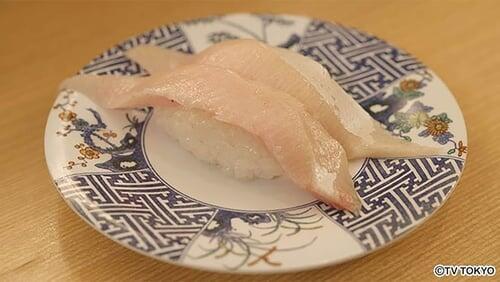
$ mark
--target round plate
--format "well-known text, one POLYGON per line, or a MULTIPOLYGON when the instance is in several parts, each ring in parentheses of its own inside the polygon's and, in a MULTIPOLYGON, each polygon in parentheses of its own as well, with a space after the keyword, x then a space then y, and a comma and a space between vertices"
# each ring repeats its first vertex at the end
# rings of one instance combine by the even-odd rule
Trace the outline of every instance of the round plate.
POLYGON ((269 180, 239 181, 226 176, 217 169, 197 160, 154 126, 155 114, 152 108, 123 111, 102 109, 81 93, 62 91, 56 100, 48 118, 45 136, 45 148, 48 167, 59 192, 72 209, 97 230, 118 243, 146 255, 168 262, 215 271, 250 272, 275 272, 292 271, 334 264, 369 253, 386 245, 408 233, 434 213, 448 197, 458 180, 464 165, 466 150, 466 129, 461 112, 450 92, 439 78, 411 55, 371 35, 337 24, 298 16, 253 14, 229 14, 165 25, 126 40, 101 54, 82 69, 80 73, 106 75, 147 75, 147 71, 123 55, 123 51, 142 44, 152 44, 189 53, 196 53, 215 43, 236 38, 252 38, 299 52, 321 63, 338 83, 376 119, 396 135, 417 143, 442 146, 445 154, 428 158, 396 159, 368 159, 349 163, 355 187, 364 204, 358 216, 336 209, 316 200, 284 178, 269 180))

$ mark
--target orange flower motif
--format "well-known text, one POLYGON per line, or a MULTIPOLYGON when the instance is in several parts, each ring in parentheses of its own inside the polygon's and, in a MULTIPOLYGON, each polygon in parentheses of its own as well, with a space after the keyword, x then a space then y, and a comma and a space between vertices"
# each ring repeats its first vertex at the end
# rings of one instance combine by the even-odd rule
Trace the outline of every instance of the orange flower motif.
POLYGON ((463 155, 461 154, 467 153, 467 146, 464 145, 462 141, 459 141, 458 144, 458 149, 457 147, 458 152, 458 156, 460 157, 463 155))
POLYGON ((74 120, 76 118, 77 114, 73 112, 68 110, 64 110, 63 112, 59 113, 58 117, 63 121, 68 122, 74 120))
POLYGON ((416 90, 420 87, 420 82, 413 79, 407 79, 409 80, 404 80, 400 82, 400 89, 404 92, 410 92, 416 90))
POLYGON ((103 133, 103 136, 106 138, 116 138, 117 136, 118 135, 114 132, 110 130, 111 131, 107 131, 103 133))
POLYGON ((447 132, 448 128, 448 123, 435 117, 433 117, 424 122, 426 127, 429 134, 433 136, 439 136, 447 132))
POLYGON ((99 152, 89 147, 85 147, 80 149, 79 152, 82 156, 88 159, 97 159, 101 156, 99 156, 99 152))

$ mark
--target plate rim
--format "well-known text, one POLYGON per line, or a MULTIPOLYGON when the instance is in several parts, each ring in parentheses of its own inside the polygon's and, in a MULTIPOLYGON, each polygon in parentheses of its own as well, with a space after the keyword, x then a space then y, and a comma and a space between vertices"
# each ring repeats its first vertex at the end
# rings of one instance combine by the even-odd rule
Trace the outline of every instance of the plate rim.
MULTIPOLYGON (((200 264, 191 264, 160 257, 123 243, 99 229, 98 226, 91 224, 81 215, 71 203, 69 199, 62 194, 56 183, 56 179, 67 178, 81 174, 87 174, 89 173, 72 173, 56 178, 55 172, 51 170, 50 162, 47 153, 49 134, 48 127, 50 120, 51 107, 48 113, 44 134, 44 151, 45 163, 48 169, 52 183, 55 189, 63 200, 80 219, 104 236, 121 246, 138 253, 162 262, 190 269, 194 269, 218 273, 243 274, 266 274, 291 273, 308 270, 323 268, 340 264, 362 257, 391 246, 411 234, 423 224, 436 214, 451 196, 459 184, 464 172, 467 161, 467 155, 461 158, 452 156, 440 155, 434 157, 444 157, 458 159, 463 161, 462 170, 457 174, 458 178, 449 191, 433 211, 418 221, 412 223, 411 227, 401 234, 387 242, 370 250, 364 249, 361 253, 333 261, 329 260, 311 265, 301 266, 290 266, 285 268, 261 269, 253 269, 244 268, 233 271, 222 268, 211 267, 200 264)), ((459 124, 463 124, 463 139, 466 143, 468 139, 467 126, 462 109, 455 96, 444 81, 431 69, 426 67, 430 71, 431 71, 437 80, 442 82, 448 92, 458 111, 459 124)), ((306 19, 309 21, 317 20, 322 22, 338 24, 344 27, 358 31, 372 36, 372 34, 363 30, 319 17, 312 17, 305 15, 285 13, 273 13, 270 15, 281 16, 288 16, 306 19)), ((256 15, 266 15, 270 13, 250 13, 238 12, 232 13, 209 15, 200 17, 188 18, 177 21, 170 21, 158 26, 166 26, 182 24, 187 21, 194 20, 203 19, 215 16, 256 15)), ((151 171, 163 181, 165 181, 154 168, 148 158, 146 153, 144 153, 146 162, 151 171)), ((177 192, 189 198, 214 207, 232 211, 232 209, 209 204, 184 194, 173 187, 177 192)), ((147 129, 147 125, 150 120, 153 112, 145 120, 145 125, 140 137, 142 141, 147 129)), ((313 205, 317 200, 313 202, 289 208, 292 209, 313 205)), ((366 162, 365 158, 362 166, 353 176, 357 176, 366 162)), ((54 98, 53 106, 61 94, 59 92, 54 98)), ((389 43, 392 46, 399 50, 406 51, 406 50, 389 43)), ((329 219, 329 222, 341 226, 339 223, 329 219)), ((321 209, 317 210, 324 216, 328 218, 321 209)), ((234 210, 238 212, 245 212, 245 210, 234 210)), ((131 36, 133 37, 142 34, 139 33, 131 36)), ((142 148, 144 149, 145 145, 143 141, 142 148)), ((89 202, 87 198, 83 200, 89 202)), ((277 209, 278 210, 288 210, 286 209, 277 209)), ((109 49, 107 47, 104 52, 109 49)))

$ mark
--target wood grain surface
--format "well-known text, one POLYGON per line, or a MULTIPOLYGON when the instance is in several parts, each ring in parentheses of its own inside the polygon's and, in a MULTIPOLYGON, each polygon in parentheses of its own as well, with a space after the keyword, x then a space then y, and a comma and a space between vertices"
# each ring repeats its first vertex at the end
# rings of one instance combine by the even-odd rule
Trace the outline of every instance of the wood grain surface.
POLYGON ((248 1, 158 2, 24 3, 0 2, 0 130, 0 281, 96 281, 100 280, 137 281, 231 280, 236 281, 270 280, 277 281, 304 280, 415 280, 433 279, 432 269, 435 264, 492 264, 500 267, 499 225, 500 163, 500 1, 443 1, 248 1), (145 257, 118 245, 95 231, 69 209, 54 189, 46 168, 43 150, 43 136, 47 115, 55 97, 58 84, 63 78, 69 76, 103 50, 128 37, 165 23, 203 16, 237 11, 289 13, 301 14, 335 21, 373 33, 406 50, 422 60, 444 80, 456 97, 467 121, 469 153, 464 174, 457 188, 446 204, 431 219, 409 236, 389 247, 365 257, 336 266, 292 274, 246 276, 210 273, 174 266, 145 257))

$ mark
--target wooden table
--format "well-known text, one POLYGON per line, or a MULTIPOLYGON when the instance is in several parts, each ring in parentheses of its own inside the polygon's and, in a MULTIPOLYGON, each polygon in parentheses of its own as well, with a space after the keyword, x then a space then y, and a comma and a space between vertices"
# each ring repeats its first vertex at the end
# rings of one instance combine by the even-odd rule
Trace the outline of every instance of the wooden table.
POLYGON ((500 161, 500 73, 500 2, 496 1, 439 1, 275 1, 236 1, 145 3, 0 3, 0 111, 4 115, 0 122, 1 133, 0 192, 0 280, 173 280, 269 280, 288 281, 292 279, 336 280, 431 279, 434 264, 492 264, 500 267, 499 222, 500 186, 498 180, 500 161), (468 126, 469 152, 466 168, 459 185, 447 203, 437 214, 411 235, 390 247, 363 258, 336 266, 294 274, 267 276, 242 276, 210 273, 169 265, 137 254, 120 246, 96 232, 69 209, 54 189, 46 168, 43 151, 43 136, 47 115, 55 96, 58 83, 64 78, 71 75, 98 53, 127 37, 161 24, 196 17, 235 11, 296 13, 333 20, 371 32, 409 51, 438 73, 455 95, 463 111, 468 126))

